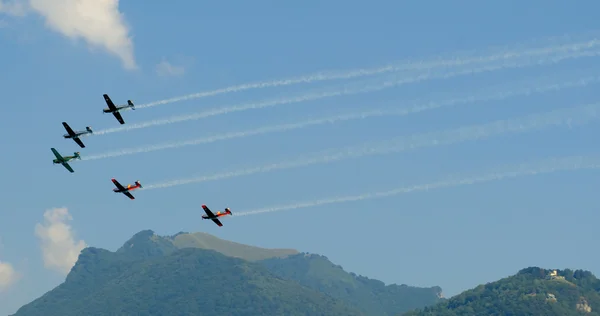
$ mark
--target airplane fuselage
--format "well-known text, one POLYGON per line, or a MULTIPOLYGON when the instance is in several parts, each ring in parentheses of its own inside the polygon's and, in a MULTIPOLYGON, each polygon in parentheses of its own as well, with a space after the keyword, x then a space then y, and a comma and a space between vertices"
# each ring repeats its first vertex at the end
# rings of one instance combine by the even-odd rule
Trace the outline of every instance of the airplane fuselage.
POLYGON ((76 134, 72 136, 73 135, 68 134, 64 134, 63 137, 68 139, 73 138, 78 138, 83 135, 88 134, 90 134, 90 132, 86 132, 88 131, 84 132, 76 132, 76 134))
POLYGON ((205 219, 213 219, 229 215, 232 215, 228 213, 219 213, 215 214, 215 216, 211 217, 210 217, 207 215, 202 215, 202 218, 205 219))
POLYGON ((136 188, 126 188, 123 190, 115 188, 112 190, 116 193, 121 193, 134 190, 136 188))
POLYGON ((109 113, 118 112, 123 109, 130 108, 132 108, 133 107, 129 105, 126 105, 122 106, 118 106, 117 105, 116 110, 112 110, 108 108, 104 108, 103 111, 105 113, 109 113))
POLYGON ((113 191, 117 193, 121 193, 129 191, 132 191, 137 189, 141 187, 136 185, 136 186, 129 185, 123 189, 113 188, 113 191))
POLYGON ((62 161, 58 159, 54 159, 53 162, 55 164, 60 164, 64 162, 69 162, 71 160, 78 158, 78 156, 63 156, 63 160, 62 161))
POLYGON ((217 219, 221 216, 207 217, 205 214, 204 216, 203 214, 202 219, 208 219, 206 220, 213 219, 217 219))

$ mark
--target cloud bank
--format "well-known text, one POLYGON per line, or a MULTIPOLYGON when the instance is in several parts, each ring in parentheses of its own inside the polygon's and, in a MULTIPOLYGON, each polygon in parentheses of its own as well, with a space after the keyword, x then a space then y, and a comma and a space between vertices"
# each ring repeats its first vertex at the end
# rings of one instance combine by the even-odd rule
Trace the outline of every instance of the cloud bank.
POLYGON ((87 245, 84 240, 75 241, 75 237, 71 227, 67 222, 72 220, 72 216, 69 213, 67 208, 55 208, 44 211, 44 222, 36 224, 35 231, 36 236, 40 239, 44 263, 45 267, 67 275, 77 260, 80 253, 87 245))
POLYGON ((123 15, 119 11, 119 0, 25 0, 8 2, 0 0, 0 12, 16 15, 23 15, 29 11, 34 12, 45 18, 46 26, 51 29, 73 39, 83 38, 90 46, 101 47, 121 59, 124 67, 131 70, 137 68, 134 56, 134 50, 129 28, 125 22, 123 15))

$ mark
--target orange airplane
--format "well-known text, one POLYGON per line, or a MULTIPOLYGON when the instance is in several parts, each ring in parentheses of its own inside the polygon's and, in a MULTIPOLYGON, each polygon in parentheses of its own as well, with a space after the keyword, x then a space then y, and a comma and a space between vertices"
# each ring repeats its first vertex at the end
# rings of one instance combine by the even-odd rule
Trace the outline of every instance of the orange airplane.
POLYGON ((229 208, 225 208, 225 212, 218 211, 217 214, 213 214, 209 208, 205 205, 202 205, 203 210, 205 211, 207 215, 202 215, 202 219, 210 219, 214 222, 220 227, 224 225, 218 220, 218 217, 226 216, 228 215, 232 215, 232 214, 229 208))
POLYGON ((135 181, 135 185, 128 184, 127 187, 123 187, 116 179, 112 178, 112 181, 116 187, 113 191, 113 192, 118 193, 122 193, 131 199, 136 199, 128 192, 143 187, 139 181, 135 181))

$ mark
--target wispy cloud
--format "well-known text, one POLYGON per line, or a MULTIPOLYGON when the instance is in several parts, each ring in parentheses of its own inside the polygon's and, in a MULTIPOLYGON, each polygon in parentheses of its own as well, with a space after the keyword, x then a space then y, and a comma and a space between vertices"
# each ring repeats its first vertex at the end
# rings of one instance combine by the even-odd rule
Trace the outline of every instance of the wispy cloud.
POLYGON ((45 267, 60 272, 64 274, 68 274, 73 266, 76 262, 80 253, 87 245, 84 240, 76 241, 71 226, 66 223, 73 219, 67 208, 55 208, 44 211, 44 222, 36 224, 35 230, 36 236, 41 240, 41 248, 45 267))
POLYGON ((156 65, 156 73, 160 76, 180 76, 184 74, 186 69, 182 66, 177 66, 172 64, 168 61, 163 59, 161 62, 156 65))
POLYGON ((34 12, 44 17, 48 28, 60 33, 69 38, 76 39, 82 38, 93 47, 102 47, 112 54, 120 58, 125 69, 136 69, 137 67, 134 56, 134 50, 129 28, 122 14, 119 10, 119 0, 29 0, 5 2, 0 1, 0 11, 13 15, 24 15, 30 12, 34 12))

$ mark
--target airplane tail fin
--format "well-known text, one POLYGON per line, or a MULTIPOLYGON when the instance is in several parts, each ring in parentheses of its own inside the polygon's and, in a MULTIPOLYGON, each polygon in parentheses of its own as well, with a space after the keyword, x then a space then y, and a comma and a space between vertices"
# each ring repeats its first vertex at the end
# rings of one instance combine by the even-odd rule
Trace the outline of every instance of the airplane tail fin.
POLYGON ((135 183, 135 184, 141 188, 143 188, 143 187, 138 179, 135 183))
POLYGON ((74 156, 78 159, 81 160, 80 153, 81 152, 74 152, 74 156))
POLYGON ((93 133, 93 131, 90 126, 87 126, 86 129, 89 133, 93 133))
POLYGON ((130 100, 127 101, 128 105, 133 109, 131 110, 135 110, 135 108, 134 103, 130 100))
POLYGON ((232 213, 228 207, 226 208, 225 209, 225 213, 230 214, 228 215, 232 215, 232 213))

